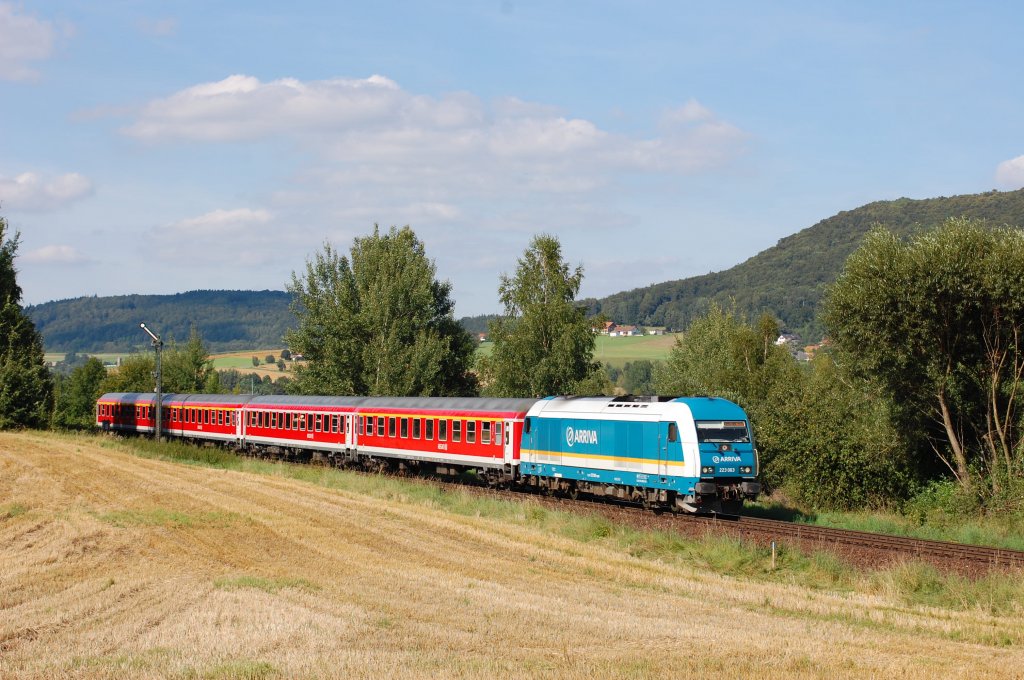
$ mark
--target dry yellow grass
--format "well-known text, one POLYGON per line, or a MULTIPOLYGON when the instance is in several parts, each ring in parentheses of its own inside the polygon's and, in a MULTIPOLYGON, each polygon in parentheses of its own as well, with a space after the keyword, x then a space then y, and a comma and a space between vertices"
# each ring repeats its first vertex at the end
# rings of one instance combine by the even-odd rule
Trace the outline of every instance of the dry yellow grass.
POLYGON ((178 678, 354 677, 538 677, 599 678, 884 677, 889 678, 1012 677, 1024 667, 1024 651, 997 642, 1021 640, 1020 621, 1005 617, 908 607, 884 596, 849 595, 754 583, 632 557, 605 546, 580 543, 529 528, 488 519, 456 516, 418 504, 382 501, 281 478, 153 461, 101 446, 91 440, 23 432, 0 435, 0 677, 51 678, 173 677, 178 678))

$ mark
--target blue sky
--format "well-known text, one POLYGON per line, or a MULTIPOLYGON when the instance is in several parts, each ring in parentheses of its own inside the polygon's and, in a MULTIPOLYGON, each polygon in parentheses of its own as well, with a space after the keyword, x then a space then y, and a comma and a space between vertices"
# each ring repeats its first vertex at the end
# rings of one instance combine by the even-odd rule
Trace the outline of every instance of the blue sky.
POLYGON ((443 278, 452 281, 458 315, 496 312, 498 276, 515 270, 516 260, 537 232, 558 235, 568 260, 586 270, 581 295, 597 296, 730 267, 821 219, 875 200, 928 197, 1024 188, 1024 6, 1019 3, 921 3, 449 2, 111 2, 0 2, 0 212, 22 236, 18 275, 28 304, 79 296, 217 289, 282 289, 326 240, 344 249, 374 226, 412 225, 443 278))

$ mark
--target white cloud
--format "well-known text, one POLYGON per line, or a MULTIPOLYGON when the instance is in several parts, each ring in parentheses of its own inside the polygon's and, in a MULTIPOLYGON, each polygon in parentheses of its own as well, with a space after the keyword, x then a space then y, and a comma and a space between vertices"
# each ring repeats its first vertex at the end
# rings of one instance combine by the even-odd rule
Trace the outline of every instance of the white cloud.
POLYGON ((19 258, 27 263, 47 265, 72 265, 85 263, 89 261, 85 256, 72 246, 64 245, 50 245, 29 252, 19 258))
POLYGON ((662 122, 663 126, 672 126, 680 124, 687 124, 705 121, 714 120, 714 113, 702 105, 695 99, 691 99, 682 106, 665 112, 662 117, 662 122))
MULTIPOLYGON (((357 125, 368 126, 394 119, 398 87, 387 78, 376 76, 360 80, 338 79, 305 83, 291 78, 264 83, 251 76, 233 75, 221 81, 196 85, 144 106, 138 121, 125 130, 126 134, 142 139, 189 139, 203 141, 235 141, 281 134, 288 136, 303 135, 315 130, 340 129, 357 125)), ((405 96, 402 103, 412 109, 416 103, 405 96)))
POLYGON ((152 251, 161 259, 207 266, 212 262, 222 262, 226 259, 250 263, 258 263, 267 261, 275 256, 275 241, 283 236, 286 229, 274 222, 274 215, 266 209, 239 208, 235 209, 217 209, 195 217, 183 219, 153 230, 151 236, 154 245, 152 251))
POLYGON ((231 236, 240 234, 253 225, 261 225, 269 223, 272 218, 271 213, 264 209, 256 209, 241 208, 229 210, 218 209, 193 218, 189 218, 170 225, 167 229, 180 235, 191 235, 202 234, 214 237, 231 236))
POLYGON ((145 34, 158 37, 163 37, 172 36, 176 34, 178 27, 178 20, 171 17, 156 19, 142 19, 137 22, 138 29, 145 34))
POLYGON ((995 177, 997 182, 1003 186, 1012 189, 1024 188, 1024 155, 1012 159, 1004 161, 997 166, 995 177))
POLYGON ((28 64, 50 57, 55 41, 55 32, 52 24, 27 15, 17 13, 13 4, 8 2, 0 2, 0 79, 9 80, 25 80, 35 78, 38 73, 28 64))
POLYGON ((745 134, 693 99, 662 117, 660 137, 640 138, 614 134, 585 119, 566 117, 552 107, 504 97, 489 108, 472 94, 458 92, 432 97, 408 93, 388 78, 377 75, 364 79, 337 79, 313 81, 282 79, 264 83, 252 76, 233 75, 220 81, 198 84, 145 105, 123 133, 149 141, 189 140, 207 142, 229 142, 267 138, 288 139, 309 150, 333 168, 360 175, 387 175, 389 181, 422 179, 443 167, 445 175, 507 187, 510 181, 520 183, 527 174, 571 176, 556 186, 602 186, 609 173, 623 171, 693 173, 726 163, 741 153, 745 134))
POLYGON ((13 210, 44 212, 56 210, 91 195, 94 190, 92 182, 82 174, 70 173, 47 179, 34 172, 26 172, 11 178, 0 176, 0 204, 4 209, 13 210))

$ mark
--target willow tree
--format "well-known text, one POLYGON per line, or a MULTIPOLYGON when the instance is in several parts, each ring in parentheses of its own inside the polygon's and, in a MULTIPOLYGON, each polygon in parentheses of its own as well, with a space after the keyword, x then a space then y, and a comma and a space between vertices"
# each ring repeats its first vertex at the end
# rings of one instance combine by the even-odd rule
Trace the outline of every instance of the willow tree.
POLYGON ((487 392, 499 396, 536 397, 574 392, 601 368, 592 358, 596 339, 592 326, 581 309, 574 305, 583 277, 582 266, 571 269, 562 256, 560 243, 556 237, 542 234, 535 237, 518 261, 514 276, 502 275, 499 284, 499 297, 505 312, 489 325, 490 337, 494 344, 491 356, 481 361, 480 368, 487 392))
POLYGON ((1024 475, 1024 430, 1021 426, 1020 402, 1024 386, 1024 232, 1014 228, 989 229, 976 220, 949 219, 939 228, 905 240, 883 229, 875 229, 849 259, 841 276, 828 292, 823 316, 830 336, 853 367, 882 384, 894 398, 908 427, 921 429, 934 455, 966 489, 973 486, 979 473, 986 475, 997 492, 1001 480, 1024 475))
POLYGON ((298 328, 285 336, 291 351, 305 358, 296 373, 295 391, 308 394, 409 396, 451 396, 476 394, 476 382, 471 370, 476 343, 455 319, 450 283, 436 280, 436 264, 427 257, 424 245, 409 226, 382 233, 375 224, 373 234, 355 239, 347 257, 328 243, 307 264, 303 275, 293 273, 289 291, 293 296, 292 309, 298 320, 298 328))

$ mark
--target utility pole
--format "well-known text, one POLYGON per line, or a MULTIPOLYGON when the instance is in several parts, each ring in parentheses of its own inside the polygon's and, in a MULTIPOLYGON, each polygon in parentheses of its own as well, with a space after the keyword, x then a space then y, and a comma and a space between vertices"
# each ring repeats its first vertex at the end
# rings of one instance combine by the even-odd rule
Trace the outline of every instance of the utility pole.
POLYGON ((156 400, 155 417, 155 424, 154 435, 156 440, 160 441, 162 434, 162 376, 161 363, 162 339, 148 328, 144 322, 139 325, 152 339, 152 344, 155 351, 155 369, 154 373, 155 381, 155 396, 156 400))

